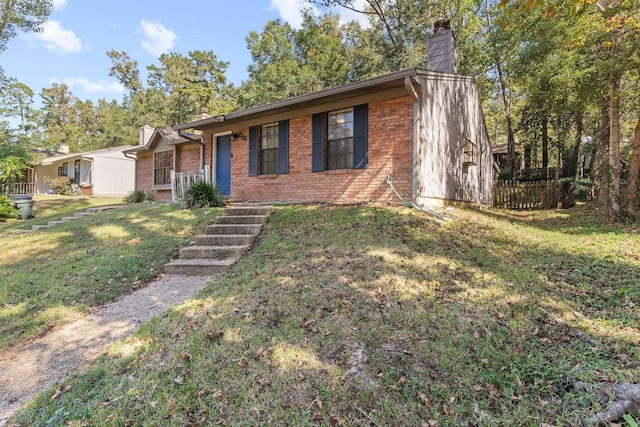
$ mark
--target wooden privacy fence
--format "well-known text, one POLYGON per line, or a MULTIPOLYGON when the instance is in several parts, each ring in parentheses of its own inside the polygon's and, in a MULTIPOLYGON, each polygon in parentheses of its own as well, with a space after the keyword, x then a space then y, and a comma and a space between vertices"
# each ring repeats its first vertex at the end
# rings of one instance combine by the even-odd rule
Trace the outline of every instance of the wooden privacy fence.
POLYGON ((575 187, 572 181, 564 181, 543 180, 539 181, 519 182, 514 183, 511 181, 494 181, 494 207, 519 210, 527 210, 563 208, 572 207, 575 203, 575 187))

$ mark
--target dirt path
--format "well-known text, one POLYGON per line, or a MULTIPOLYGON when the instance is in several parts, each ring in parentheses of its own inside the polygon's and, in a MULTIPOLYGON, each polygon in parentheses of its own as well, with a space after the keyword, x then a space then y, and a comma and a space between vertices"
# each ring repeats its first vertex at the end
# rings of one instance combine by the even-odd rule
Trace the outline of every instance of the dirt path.
POLYGON ((85 366, 104 353, 110 344, 125 337, 135 330, 140 324, 176 305, 192 297, 209 283, 213 277, 207 276, 191 276, 163 275, 151 282, 147 286, 103 307, 96 309, 89 315, 24 347, 2 354, 0 360, 0 426, 5 425, 9 417, 38 392, 85 366))

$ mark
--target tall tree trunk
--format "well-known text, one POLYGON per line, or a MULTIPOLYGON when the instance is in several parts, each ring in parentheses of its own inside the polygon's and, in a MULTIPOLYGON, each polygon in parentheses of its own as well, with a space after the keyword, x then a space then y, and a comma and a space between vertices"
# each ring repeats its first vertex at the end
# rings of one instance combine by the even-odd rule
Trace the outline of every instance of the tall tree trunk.
POLYGON ((545 114, 543 118, 542 127, 542 166, 545 170, 545 177, 548 178, 547 174, 548 162, 548 144, 549 140, 548 135, 548 116, 545 114))
MULTIPOLYGON (((498 51, 497 43, 495 41, 495 35, 491 33, 490 34, 489 40, 492 45, 494 56, 494 60, 498 76, 505 113, 507 125, 507 144, 509 159, 509 164, 511 169, 512 181, 515 183, 517 179, 517 171, 515 147, 515 139, 513 130, 510 103, 507 94, 507 90, 501 62, 498 51)), ((490 30, 492 26, 489 8, 489 1, 485 0, 485 9, 488 27, 490 30)))
POLYGON ((603 207, 607 206, 608 202, 608 195, 610 174, 608 157, 609 155, 610 121, 609 115, 610 109, 610 99, 607 95, 602 98, 601 113, 601 117, 602 121, 601 126, 598 146, 595 154, 594 167, 598 191, 598 204, 603 207))
POLYGON ((608 212, 609 220, 614 221, 618 219, 620 214, 620 205, 619 201, 620 195, 620 104, 620 96, 619 92, 621 81, 621 77, 619 74, 614 76, 611 82, 610 129, 609 150, 609 167, 611 175, 609 181, 609 195, 608 212))
POLYGON ((572 156, 570 160, 571 164, 569 168, 570 174, 571 177, 576 178, 580 169, 579 164, 579 154, 584 130, 583 115, 583 111, 576 111, 575 114, 576 134, 574 147, 573 149, 572 156))
POLYGON ((640 118, 639 118, 635 128, 634 137, 634 141, 632 149, 627 197, 627 207, 626 209, 629 215, 635 216, 636 213, 637 199, 638 181, 640 177, 640 118))

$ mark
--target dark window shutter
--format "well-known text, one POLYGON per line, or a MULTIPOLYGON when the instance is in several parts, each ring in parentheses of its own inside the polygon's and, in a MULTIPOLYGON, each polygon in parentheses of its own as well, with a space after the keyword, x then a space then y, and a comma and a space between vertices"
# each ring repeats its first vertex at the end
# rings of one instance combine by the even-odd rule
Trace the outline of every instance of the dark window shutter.
POLYGON ((249 167, 248 176, 256 176, 258 173, 258 127, 254 126, 249 128, 249 167))
POLYGON ((354 107, 354 135, 353 168, 366 168, 368 164, 368 105, 365 104, 354 107))
POLYGON ((289 120, 279 121, 278 138, 279 136, 278 147, 278 174, 287 174, 289 171, 289 120))
POLYGON ((324 170, 325 157, 324 150, 325 128, 325 113, 320 114, 314 114, 312 117, 312 172, 319 172, 324 170))

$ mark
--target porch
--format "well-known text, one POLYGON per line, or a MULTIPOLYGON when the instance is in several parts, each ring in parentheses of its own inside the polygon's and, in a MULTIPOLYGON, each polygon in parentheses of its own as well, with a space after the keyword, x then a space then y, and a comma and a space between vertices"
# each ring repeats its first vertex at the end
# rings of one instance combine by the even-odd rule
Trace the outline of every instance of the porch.
POLYGON ((0 193, 7 196, 20 195, 32 195, 36 194, 36 182, 21 182, 19 183, 6 184, 0 189, 0 193))
POLYGON ((183 199, 185 194, 192 185, 201 181, 211 183, 210 174, 210 167, 205 164, 205 168, 199 172, 176 172, 172 170, 170 173, 172 201, 177 202, 183 199))

